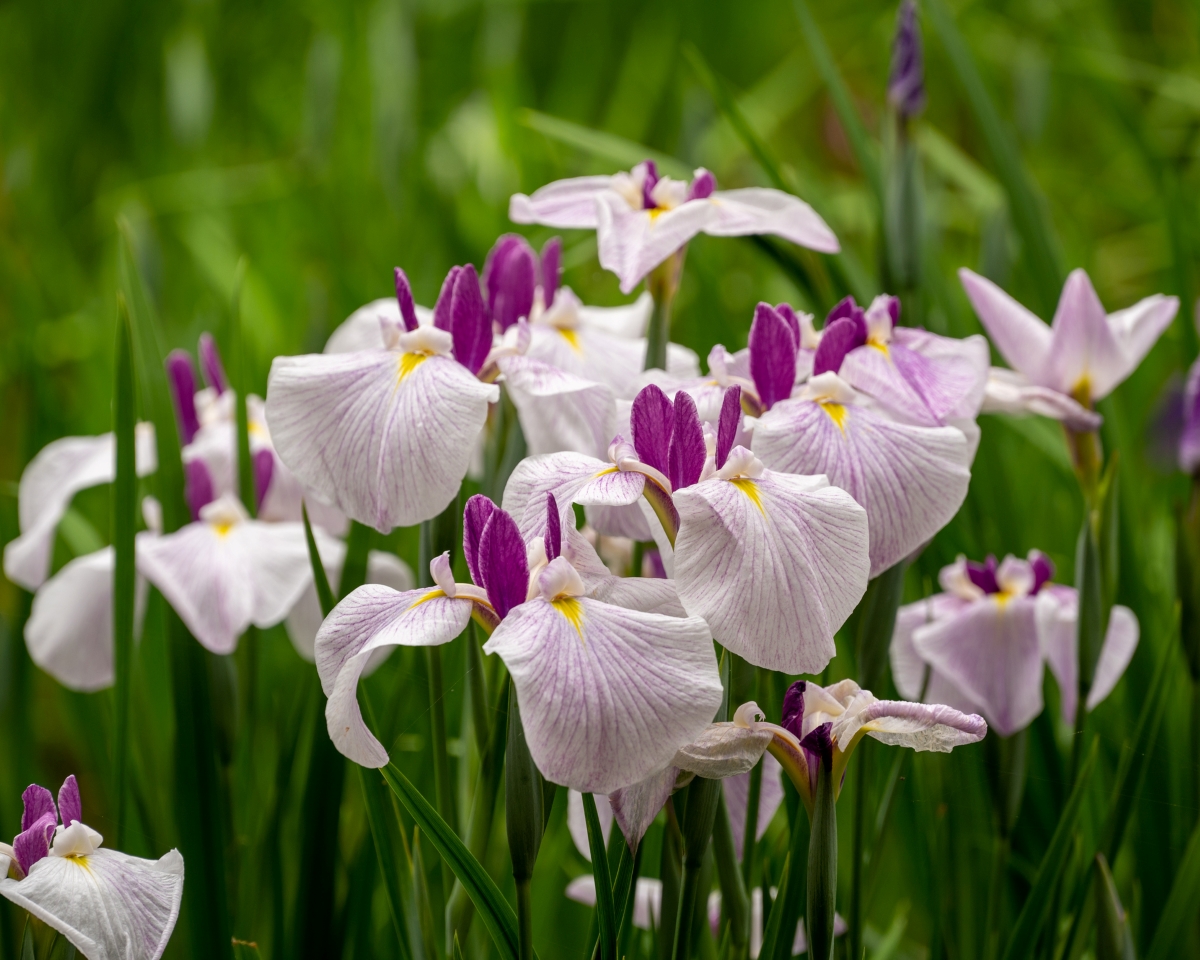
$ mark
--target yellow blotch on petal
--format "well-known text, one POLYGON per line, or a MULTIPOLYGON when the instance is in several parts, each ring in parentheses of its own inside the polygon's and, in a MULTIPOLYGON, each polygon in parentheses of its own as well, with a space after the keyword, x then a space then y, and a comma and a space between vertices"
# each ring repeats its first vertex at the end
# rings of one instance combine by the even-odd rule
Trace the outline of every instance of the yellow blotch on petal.
POLYGON ((819 404, 825 412, 842 432, 845 433, 845 424, 848 417, 848 412, 843 404, 826 401, 819 404))
POLYGON ((882 353, 886 357, 890 356, 888 347, 886 343, 872 338, 873 339, 868 339, 867 344, 882 353))
POLYGON ((428 358, 429 354, 408 352, 401 354, 398 361, 399 374, 399 378, 402 382, 409 375, 422 363, 428 358))
POLYGON ((565 328, 559 328, 559 332, 573 350, 577 353, 582 353, 582 349, 579 342, 576 330, 565 328))
POLYGON ((218 536, 225 537, 231 529, 233 525, 231 522, 220 522, 212 524, 212 525, 218 536))
POLYGON ((730 481, 733 485, 743 492, 754 504, 765 517, 765 513, 757 487, 757 483, 754 479, 743 477, 736 477, 730 481))
POLYGON ((602 470, 593 475, 593 478, 597 478, 606 475, 613 474, 619 472, 619 469, 615 464, 602 470))
POLYGON ((583 608, 581 603, 576 597, 561 597, 550 601, 551 605, 563 615, 571 624, 582 639, 581 625, 583 617, 583 608))
POLYGON ((664 208, 656 207, 648 210, 649 217, 652 224, 662 213, 666 212, 664 208))

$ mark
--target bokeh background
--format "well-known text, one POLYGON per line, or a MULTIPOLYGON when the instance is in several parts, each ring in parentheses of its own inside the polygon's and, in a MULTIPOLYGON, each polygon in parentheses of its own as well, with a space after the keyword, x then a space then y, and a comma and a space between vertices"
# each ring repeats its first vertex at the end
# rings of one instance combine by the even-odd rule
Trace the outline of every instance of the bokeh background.
MULTIPOLYGON (((672 335, 704 356, 714 343, 743 347, 756 301, 788 301, 822 316, 846 290, 868 299, 890 278, 884 217, 790 3, 396 0, 337 3, 3 0, 0 11, 0 540, 16 535, 16 482, 27 459, 52 438, 110 430, 120 221, 171 346, 193 349, 200 332, 226 329, 238 260, 247 262, 242 305, 253 379, 262 394, 272 356, 319 350, 329 332, 357 306, 390 292, 392 266, 407 269, 419 302, 431 304, 450 265, 481 261, 507 223, 508 196, 560 177, 625 169, 644 157, 713 170, 723 187, 785 182, 824 214, 846 249, 836 263, 794 249, 700 236, 690 246, 672 335), (767 163, 719 107, 713 90, 726 92, 766 151, 767 163)), ((1165 716, 1115 875, 1139 945, 1148 945, 1199 811, 1195 690, 1173 632, 1175 511, 1189 489, 1170 453, 1171 400, 1198 348, 1193 326, 1200 135, 1200 8, 1186 0, 954 0, 946 9, 983 86, 975 90, 924 10, 928 107, 910 129, 921 169, 920 268, 904 286, 906 317, 953 336, 980 332, 953 273, 963 264, 991 276, 1048 320, 1066 269, 1085 266, 1109 310, 1161 291, 1184 301, 1178 319, 1134 376, 1103 404, 1105 446, 1120 451, 1120 595, 1142 622, 1142 642, 1125 679, 1093 719, 1101 738, 1097 810, 1161 655, 1174 657, 1165 716), (1022 163, 1046 243, 1035 243, 989 128, 1022 163), (990 129, 979 96, 993 104, 1000 126, 990 129)), ((252 955, 295 956, 296 874, 305 844, 337 844, 337 919, 347 958, 397 955, 359 798, 347 788, 339 837, 309 837, 300 811, 314 673, 276 628, 214 668, 231 797, 227 859, 235 937, 259 944, 252 955), (238 735, 250 702, 261 720, 252 736, 238 735)), ((983 746, 944 757, 906 757, 893 774, 882 750, 869 789, 896 789, 869 875, 867 955, 980 957, 992 838, 991 755, 983 746)), ((1059 427, 1049 421, 986 417, 968 503, 909 571, 907 599, 936 590, 936 571, 955 556, 1046 550, 1070 583, 1082 508, 1059 427)), ((20 636, 30 597, 0 581, 0 837, 15 834, 23 785, 79 774, 91 824, 105 830, 110 696, 68 693, 30 664, 20 636)), ((150 626, 143 641, 135 709, 138 823, 132 852, 158 855, 174 842, 170 688, 162 634, 150 626)), ((877 156, 886 159, 892 137, 884 100, 896 3, 860 0, 811 8, 877 156)), ((1015 837, 1004 911, 1011 920, 1029 887, 1064 800, 1070 740, 1050 681, 1045 712, 1032 729, 1029 785, 1015 837)), ((590 911, 561 898, 564 885, 587 868, 567 837, 560 794, 538 865, 537 947, 542 958, 581 958, 590 911)), ((410 777, 430 784, 423 660, 399 653, 370 681, 410 777)), ((55 567, 109 539, 108 490, 78 496, 56 542, 55 567)), ((598 268, 592 234, 566 234, 565 280, 590 303, 622 303, 615 279, 598 268)), ((455 737, 460 811, 469 803, 469 715, 455 737)), ((450 717, 457 726, 466 663, 449 655, 450 717)), ((415 536, 404 530, 378 542, 415 563, 415 536)), ((14 946, 16 915, 0 905, 0 953, 14 946)), ((854 674, 846 643, 828 676, 854 674)), ((842 877, 849 878, 849 816, 843 815, 842 877)), ((424 847, 430 885, 440 897, 435 851, 424 847)), ((488 868, 504 881, 502 840, 488 868)), ((854 763, 841 810, 855 801, 854 763)), ((167 955, 187 956, 182 932, 167 955)), ((653 830, 644 862, 657 863, 653 830)))

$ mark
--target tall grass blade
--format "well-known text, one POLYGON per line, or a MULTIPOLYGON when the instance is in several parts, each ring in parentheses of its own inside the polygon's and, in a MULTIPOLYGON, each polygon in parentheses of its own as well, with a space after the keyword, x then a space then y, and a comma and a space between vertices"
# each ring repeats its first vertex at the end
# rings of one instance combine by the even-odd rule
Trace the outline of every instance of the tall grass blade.
POLYGON ((237 480, 239 497, 250 516, 255 517, 257 510, 257 499, 254 464, 250 452, 247 401, 252 385, 247 339, 243 329, 242 306, 242 293, 247 265, 243 256, 238 261, 235 270, 231 297, 229 331, 232 382, 236 397, 237 480))
POLYGON ((599 928, 599 960, 617 960, 617 918, 607 853, 594 798, 591 793, 584 793, 582 797, 589 842, 596 893, 596 905, 599 928))
POLYGON ((336 603, 324 566, 321 560, 307 511, 306 505, 302 505, 302 518, 305 532, 307 548, 319 604, 323 617, 327 617, 332 610, 336 603))
POLYGON ((1147 960, 1167 960, 1181 955, 1189 929, 1195 926, 1197 915, 1200 910, 1200 822, 1193 830, 1185 852, 1178 868, 1165 906, 1152 940, 1147 960))

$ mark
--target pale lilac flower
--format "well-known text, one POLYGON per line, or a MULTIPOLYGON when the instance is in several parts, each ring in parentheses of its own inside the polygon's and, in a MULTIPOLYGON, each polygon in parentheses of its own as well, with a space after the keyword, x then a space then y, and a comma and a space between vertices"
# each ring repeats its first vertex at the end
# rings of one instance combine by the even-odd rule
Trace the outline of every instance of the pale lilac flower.
POLYGON ((972 451, 961 428, 940 423, 972 424, 982 393, 981 343, 962 343, 892 326, 899 304, 893 298, 879 298, 865 314, 849 301, 838 306, 821 334, 813 359, 812 377, 797 387, 794 361, 799 345, 793 328, 775 308, 759 303, 750 334, 750 369, 754 384, 752 402, 762 413, 753 422, 752 450, 771 469, 804 475, 821 475, 848 492, 868 513, 870 539, 870 576, 875 576, 916 551, 954 516, 968 492, 972 451))
POLYGON ((387 753, 363 723, 355 694, 366 660, 379 648, 394 645, 424 646, 446 643, 460 634, 473 614, 491 634, 483 652, 501 655, 513 681, 532 758, 547 779, 581 791, 607 793, 639 780, 671 760, 679 747, 703 731, 721 702, 721 687, 709 630, 702 620, 643 611, 664 609, 680 613, 669 581, 613 578, 581 535, 559 525, 559 505, 543 499, 544 530, 526 543, 512 518, 483 496, 469 500, 464 517, 464 549, 473 584, 455 584, 445 554, 430 565, 436 588, 399 593, 381 586, 363 586, 342 601, 321 626, 316 643, 317 666, 328 700, 326 714, 330 735, 340 751, 360 765, 378 767, 387 763, 387 753))
POLYGON ((184 877, 184 861, 176 849, 156 861, 140 859, 102 847, 103 836, 83 823, 80 792, 74 776, 68 776, 58 795, 57 811, 52 794, 44 788, 33 784, 24 791, 21 832, 11 845, 0 843, 0 895, 57 931, 89 960, 157 960, 165 950, 180 912, 184 877))
MULTIPOLYGON (((1076 711, 1078 663, 1076 589, 1051 583, 1054 566, 1042 553, 1033 550, 1026 561, 1009 556, 999 565, 991 556, 983 565, 961 558, 941 571, 939 580, 945 592, 900 608, 890 650, 894 682, 903 696, 949 703, 962 709, 980 711, 1000 736, 1008 736, 1027 726, 1043 710, 1043 665, 1047 661, 1058 682, 1064 720, 1073 725, 1076 711)), ((1111 609, 1108 628, 1086 707, 1093 710, 1112 690, 1128 664, 1138 643, 1138 621, 1130 609, 1117 605, 1111 609)))
MULTIPOLYGON (((631 921, 635 928, 643 930, 657 929, 660 922, 662 894, 662 881, 656 878, 638 877, 636 882, 631 921)), ((568 898, 583 905, 595 907, 596 897, 594 874, 588 873, 575 878, 568 884, 565 893, 568 898)))
POLYGON ((706 435, 693 400, 686 392, 678 392, 673 402, 653 384, 640 392, 631 409, 632 444, 619 437, 610 445, 608 462, 568 452, 525 460, 511 475, 503 500, 526 536, 536 535, 544 522, 540 505, 550 492, 564 508, 563 525, 573 525, 569 503, 615 507, 642 502, 668 574, 673 574, 681 602, 690 615, 705 618, 722 645, 757 665, 792 673, 821 671, 834 655, 833 636, 865 592, 868 567, 866 513, 849 495, 820 476, 797 476, 768 470, 750 451, 733 444, 741 419, 737 388, 726 393, 718 431, 706 435))
POLYGON ((596 229, 600 265, 618 275, 622 292, 629 293, 643 277, 701 232, 716 236, 772 234, 821 252, 834 253, 840 249, 836 237, 822 219, 802 200, 781 191, 758 187, 716 192, 714 176, 706 170, 698 169, 691 183, 658 176, 654 161, 647 160, 626 173, 561 180, 542 187, 531 196, 516 194, 510 200, 509 217, 515 223, 536 223, 558 228, 596 229))
POLYGON ((1155 294, 1124 310, 1107 314, 1085 271, 1076 268, 1068 277, 1050 327, 989 280, 963 267, 958 274, 970 301, 994 344, 1013 371, 990 385, 984 411, 1036 413, 1064 421, 1072 431, 1095 430, 1100 421, 1089 409, 1131 374, 1174 318, 1180 304, 1177 297, 1155 294))

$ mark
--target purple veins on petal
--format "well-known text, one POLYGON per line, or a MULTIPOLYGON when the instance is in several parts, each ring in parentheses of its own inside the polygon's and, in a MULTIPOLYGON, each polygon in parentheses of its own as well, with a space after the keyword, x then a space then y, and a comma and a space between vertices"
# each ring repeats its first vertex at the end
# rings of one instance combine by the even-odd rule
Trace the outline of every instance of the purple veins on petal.
POLYGON ((215 341, 211 334, 205 332, 200 335, 198 351, 200 360, 201 372, 205 381, 209 387, 213 388, 218 395, 223 393, 228 387, 228 382, 215 341))
POLYGON ((538 264, 534 251, 523 237, 512 233, 500 238, 493 247, 485 264, 483 280, 487 295, 487 309, 492 320, 499 324, 502 330, 506 330, 522 317, 528 317, 533 304, 538 264))
POLYGON ((680 389, 674 400, 674 422, 668 457, 669 475, 673 490, 679 490, 697 483, 703 470, 707 453, 703 429, 695 403, 689 394, 680 389))
POLYGON ((1053 579, 1055 572, 1055 566, 1051 559, 1040 551, 1034 550, 1030 558, 1030 564, 1033 572, 1034 582, 1030 594, 1037 594, 1042 586, 1053 579))
POLYGON ((60 819, 64 826, 68 826, 74 821, 82 821, 82 812, 81 797, 77 781, 73 774, 67 777, 60 789, 58 796, 58 806, 60 819))
POLYGON ((967 575, 974 585, 988 594, 1000 593, 1000 589, 996 576, 998 565, 994 555, 989 555, 983 563, 972 561, 967 561, 967 575))
POLYGON ((433 310, 433 326, 452 333, 452 323, 451 306, 457 279, 463 268, 457 265, 451 267, 444 280, 433 310))
POLYGON ((557 291, 560 277, 562 254, 562 239, 556 236, 546 242, 541 251, 540 268, 544 307, 548 309, 553 304, 557 291))
POLYGON ((655 162, 648 158, 645 162, 646 175, 643 184, 643 203, 644 209, 654 209, 656 204, 652 197, 652 192, 659 179, 655 162))
POLYGON ((418 328, 418 322, 415 310, 414 301, 410 283, 404 270, 399 267, 394 267, 394 274, 395 291, 401 315, 407 332, 412 332, 418 328))
POLYGON ((544 535, 544 546, 547 560, 552 561, 560 555, 562 535, 561 526, 561 519, 556 499, 552 493, 547 493, 547 523, 544 535))
POLYGON ((658 470, 666 476, 669 471, 669 453, 674 424, 674 413, 671 401, 657 385, 649 384, 638 393, 631 406, 630 423, 634 448, 641 462, 658 470))
POLYGON ((453 338, 455 358, 473 374, 479 371, 492 345, 492 327, 481 293, 477 274, 473 265, 468 264, 461 269, 455 282, 451 303, 451 333, 453 338))
POLYGON ((715 458, 715 465, 718 470, 723 467, 734 444, 741 419, 741 387, 735 385, 726 389, 723 398, 718 424, 718 431, 715 458))
POLYGON ((786 320, 771 305, 761 302, 756 307, 748 341, 751 375, 763 406, 768 410, 776 403, 790 397, 795 380, 796 370, 796 341, 786 320))
POLYGON ((716 180, 714 175, 706 169, 701 168, 697 172, 689 187, 687 200, 705 199, 711 196, 716 190, 716 180))
POLYGON ((801 341, 801 331, 799 318, 794 309, 790 304, 784 302, 776 305, 775 309, 787 324, 792 333, 796 348, 798 351, 801 341))
POLYGON ((781 725, 800 740, 802 736, 802 729, 804 714, 806 681, 796 681, 789 686, 784 697, 781 714, 781 725))
POLYGON ((165 364, 180 432, 181 441, 184 445, 191 443, 200 427, 196 410, 194 396, 196 389, 195 373, 190 355, 184 350, 173 350, 166 359, 165 364))
POLYGON ((479 546, 479 562, 488 598, 498 617, 502 619, 514 608, 525 601, 529 582, 529 570, 525 546, 516 523, 506 511, 496 508, 483 531, 479 546))
MULTIPOLYGON (((49 855, 49 849, 57 824, 57 818, 52 811, 40 817, 14 839, 13 846, 17 861, 24 873, 28 874, 32 866, 49 855)), ((46 791, 48 797, 50 791, 46 791)))
POLYGON ((825 330, 837 319, 846 318, 853 320, 860 328, 865 339, 866 333, 865 312, 856 302, 853 296, 847 296, 832 308, 825 320, 825 330))
POLYGON ((25 832, 47 814, 56 819, 56 810, 53 796, 49 790, 37 784, 30 784, 22 794, 23 810, 21 822, 21 831, 25 832))
POLYGON ((845 356, 852 350, 866 343, 865 327, 849 317, 841 317, 826 325, 813 361, 813 377, 829 371, 837 373, 840 369, 845 356))
POLYGON ((193 520, 199 520, 200 509, 215 499, 215 491, 212 477, 206 465, 202 459, 197 458, 184 463, 185 483, 185 497, 193 520))
POLYGON ((252 455, 254 483, 256 502, 256 510, 261 509, 270 486, 274 471, 274 453, 269 449, 264 448, 257 451, 252 455))
POLYGON ((478 586, 486 589, 486 583, 484 579, 484 572, 479 560, 482 536, 488 522, 498 507, 487 497, 481 494, 476 494, 469 499, 464 510, 463 525, 463 546, 465 559, 472 582, 478 586))

